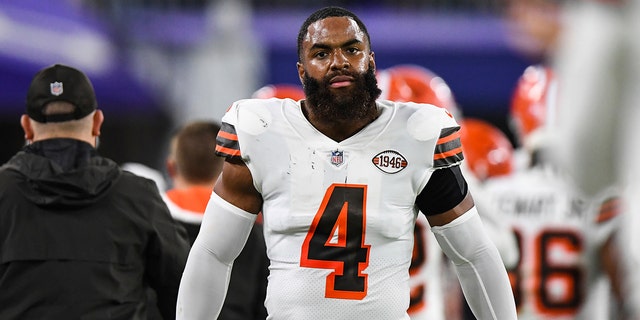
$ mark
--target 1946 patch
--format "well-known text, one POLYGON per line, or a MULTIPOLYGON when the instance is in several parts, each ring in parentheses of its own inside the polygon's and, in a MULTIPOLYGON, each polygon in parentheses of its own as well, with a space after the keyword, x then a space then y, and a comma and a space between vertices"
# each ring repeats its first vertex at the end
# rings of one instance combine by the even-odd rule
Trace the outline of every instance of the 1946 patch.
POLYGON ((386 150, 379 153, 372 158, 372 161, 375 166, 383 172, 393 174, 399 172, 405 168, 408 164, 406 158, 397 151, 390 150, 386 150))

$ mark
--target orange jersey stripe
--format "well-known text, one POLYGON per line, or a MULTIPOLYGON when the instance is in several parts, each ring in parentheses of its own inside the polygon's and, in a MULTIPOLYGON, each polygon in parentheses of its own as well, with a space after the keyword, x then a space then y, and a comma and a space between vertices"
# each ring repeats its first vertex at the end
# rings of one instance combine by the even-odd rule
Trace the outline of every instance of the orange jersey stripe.
POLYGON ((599 223, 607 221, 619 215, 620 213, 620 202, 619 198, 614 198, 604 201, 600 208, 599 213, 596 219, 596 222, 599 223))
POLYGON ((460 131, 455 131, 447 136, 439 138, 437 142, 437 145, 440 145, 451 141, 460 138, 460 131))
POLYGON ((220 154, 226 156, 231 156, 235 157, 237 156, 241 156, 241 154, 240 150, 236 149, 228 148, 220 145, 216 145, 215 151, 220 154))
POLYGON ((238 139, 237 134, 232 133, 220 130, 218 133, 218 135, 219 137, 235 141, 239 140, 238 139))
POLYGON ((459 131, 460 127, 449 127, 441 129, 440 136, 435 147, 433 158, 434 164, 434 168, 439 168, 454 165, 464 159, 461 142, 461 136, 459 131))
POLYGON ((453 149, 445 152, 434 154, 434 160, 437 160, 442 159, 462 153, 462 147, 458 147, 458 148, 453 149))

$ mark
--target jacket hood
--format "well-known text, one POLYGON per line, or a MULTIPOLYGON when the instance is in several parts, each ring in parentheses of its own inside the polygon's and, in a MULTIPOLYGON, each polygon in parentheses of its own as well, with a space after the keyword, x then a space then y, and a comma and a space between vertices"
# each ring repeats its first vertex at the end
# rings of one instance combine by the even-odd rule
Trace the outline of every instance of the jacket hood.
POLYGON ((51 139, 37 142, 26 147, 7 162, 1 169, 15 171, 20 175, 17 186, 22 194, 31 201, 40 206, 53 207, 80 207, 93 204, 106 194, 120 176, 121 172, 119 167, 114 161, 97 155, 96 150, 89 144, 85 142, 71 139, 51 139))

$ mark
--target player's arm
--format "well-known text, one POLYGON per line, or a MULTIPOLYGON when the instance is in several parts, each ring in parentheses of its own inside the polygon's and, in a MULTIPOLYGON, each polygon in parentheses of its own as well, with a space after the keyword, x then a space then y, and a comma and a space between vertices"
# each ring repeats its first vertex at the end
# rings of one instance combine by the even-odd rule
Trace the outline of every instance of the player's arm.
POLYGON ((180 285, 177 304, 177 319, 215 319, 221 310, 228 287, 233 262, 240 253, 244 246, 257 216, 262 206, 262 197, 254 187, 250 171, 242 161, 235 159, 229 159, 224 164, 222 173, 215 187, 204 214, 200 231, 189 254, 180 285))
POLYGON ((468 191, 467 185, 458 165, 446 168, 437 169, 432 175, 429 181, 416 200, 416 204, 421 211, 425 213, 439 244, 443 251, 453 263, 466 299, 474 314, 479 319, 517 319, 513 295, 506 271, 497 249, 487 234, 476 209, 471 195, 468 191))
POLYGON ((610 224, 614 228, 609 230, 607 236, 598 251, 599 260, 602 264, 602 269, 609 279, 612 292, 617 303, 618 318, 626 320, 635 320, 640 319, 640 307, 637 302, 640 297, 640 289, 638 286, 638 278, 633 270, 636 268, 632 257, 624 252, 625 248, 621 242, 620 235, 621 230, 619 226, 625 217, 620 215, 621 200, 617 197, 611 197, 602 202, 598 216, 599 223, 606 224, 610 224))
POLYGON ((243 161, 236 158, 231 158, 226 160, 223 166, 223 171, 214 188, 214 192, 224 199, 238 208, 256 215, 261 211, 263 202, 262 196, 254 187, 251 173, 246 165, 243 161))
POLYGON ((608 276, 611 286, 611 290, 618 304, 617 308, 622 314, 620 318, 623 319, 627 319, 624 314, 628 312, 628 306, 625 306, 625 300, 629 298, 625 294, 625 277, 622 276, 628 271, 624 269, 624 257, 619 251, 614 234, 605 241, 598 253, 604 273, 608 276))
POLYGON ((611 289, 617 303, 618 318, 625 320, 636 320, 640 319, 640 306, 636 303, 640 297, 640 290, 638 287, 638 279, 636 274, 632 272, 633 262, 628 255, 623 254, 619 241, 616 235, 611 235, 600 249, 599 254, 600 260, 604 271, 607 275, 611 284, 611 289))

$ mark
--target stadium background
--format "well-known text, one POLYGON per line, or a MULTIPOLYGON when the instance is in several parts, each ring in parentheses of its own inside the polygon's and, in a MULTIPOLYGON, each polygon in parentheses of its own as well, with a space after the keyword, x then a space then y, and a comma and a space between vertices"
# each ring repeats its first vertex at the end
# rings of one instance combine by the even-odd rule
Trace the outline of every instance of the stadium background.
POLYGON ((511 93, 518 78, 526 66, 538 61, 519 50, 515 36, 503 15, 504 3, 500 1, 412 0, 372 1, 214 0, 210 1, 166 0, 2 0, 0 8, 0 163, 6 162, 24 143, 19 121, 30 79, 37 70, 57 62, 73 65, 85 71, 93 81, 99 104, 106 117, 102 132, 100 152, 120 163, 138 162, 163 171, 166 142, 173 128, 185 121, 197 118, 219 119, 232 101, 249 96, 262 85, 273 83, 299 83, 296 70, 296 39, 299 26, 310 12, 324 5, 342 5, 357 13, 368 27, 379 70, 398 64, 417 64, 432 70, 448 83, 464 115, 486 119, 500 127, 513 139, 509 131, 507 115, 511 93))

